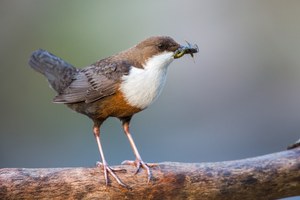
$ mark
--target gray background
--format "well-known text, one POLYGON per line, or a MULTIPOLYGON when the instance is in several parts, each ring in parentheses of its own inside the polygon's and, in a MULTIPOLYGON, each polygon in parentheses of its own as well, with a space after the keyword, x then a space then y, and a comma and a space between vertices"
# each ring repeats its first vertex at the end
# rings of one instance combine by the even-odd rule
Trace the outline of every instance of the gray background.
MULTIPOLYGON (((300 1, 261 0, 237 1, 222 0, 192 1, 44 1, 33 0, 21 1, 1 0, 0 5, 0 77, 0 167, 54 167, 93 166, 99 158, 97 147, 92 134, 92 122, 84 116, 73 112, 64 106, 51 103, 54 93, 44 78, 29 68, 27 62, 31 52, 38 48, 46 49, 78 67, 83 67, 95 61, 130 47, 149 36, 156 35, 170 35, 183 45, 186 40, 198 44, 200 51, 195 57, 195 63, 188 55, 173 62, 170 66, 166 85, 159 99, 148 109, 136 115, 132 121, 132 132, 143 159, 150 162, 172 161, 187 162, 206 162, 230 160, 256 156, 283 150, 289 144, 299 139, 300 129, 300 1)), ((126 159, 134 159, 131 149, 118 120, 109 118, 102 127, 104 149, 108 162, 113 165, 117 164, 126 159)))

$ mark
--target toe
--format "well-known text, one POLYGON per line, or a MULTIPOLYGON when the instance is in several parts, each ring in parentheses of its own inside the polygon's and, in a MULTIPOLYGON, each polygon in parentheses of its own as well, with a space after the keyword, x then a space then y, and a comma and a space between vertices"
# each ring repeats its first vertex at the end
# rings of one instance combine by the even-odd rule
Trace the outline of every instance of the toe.
POLYGON ((135 161, 126 160, 122 162, 121 165, 135 165, 135 161))
POLYGON ((100 163, 102 162, 98 162, 96 163, 97 167, 103 167, 103 170, 105 181, 106 186, 108 186, 109 182, 108 174, 112 175, 114 178, 118 183, 120 185, 125 188, 129 188, 129 186, 128 186, 122 182, 119 178, 115 173, 116 172, 126 172, 126 169, 120 168, 112 168, 110 167, 106 164, 100 163))

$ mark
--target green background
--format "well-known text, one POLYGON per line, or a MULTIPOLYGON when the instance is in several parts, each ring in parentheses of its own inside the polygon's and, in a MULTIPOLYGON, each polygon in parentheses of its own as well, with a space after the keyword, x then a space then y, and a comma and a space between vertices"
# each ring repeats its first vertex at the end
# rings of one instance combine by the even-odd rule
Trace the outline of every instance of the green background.
MULTIPOLYGON (((198 44, 200 51, 195 57, 195 63, 188 55, 173 62, 170 66, 166 85, 159 99, 148 109, 134 116, 132 123, 132 133, 143 159, 150 162, 172 161, 187 162, 210 162, 245 158, 283 150, 289 144, 300 138, 300 1, 285 0, 217 1, 172 1, 85 1, 1 0, 0 5, 0 134, 0 167, 65 167, 94 166, 99 157, 97 146, 92 133, 92 123, 87 117, 73 112, 65 106, 51 103, 55 93, 49 87, 44 77, 30 69, 27 63, 31 52, 39 48, 46 49, 78 67, 83 67, 95 61, 128 48, 149 36, 156 35, 168 35, 183 44, 187 41, 198 44)), ((135 159, 118 120, 109 118, 102 127, 104 152, 109 163, 115 165, 126 159, 135 159)))

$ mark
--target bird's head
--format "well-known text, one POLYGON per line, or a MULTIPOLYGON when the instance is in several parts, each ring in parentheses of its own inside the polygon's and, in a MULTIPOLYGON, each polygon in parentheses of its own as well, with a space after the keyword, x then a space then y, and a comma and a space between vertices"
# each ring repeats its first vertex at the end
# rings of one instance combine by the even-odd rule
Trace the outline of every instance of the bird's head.
POLYGON ((192 45, 188 42, 186 46, 178 44, 175 40, 168 36, 154 36, 144 40, 137 44, 134 48, 139 56, 140 60, 144 61, 144 63, 148 61, 149 59, 154 60, 163 64, 170 64, 173 60, 181 57, 186 54, 190 54, 193 58, 193 53, 197 53, 198 49, 197 45, 192 45))

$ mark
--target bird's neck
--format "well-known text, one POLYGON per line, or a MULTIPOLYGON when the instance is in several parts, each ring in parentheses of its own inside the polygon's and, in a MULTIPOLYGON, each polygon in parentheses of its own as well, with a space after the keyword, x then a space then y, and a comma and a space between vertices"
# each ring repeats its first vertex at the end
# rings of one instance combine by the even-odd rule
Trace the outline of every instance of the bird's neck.
POLYGON ((142 68, 137 68, 133 66, 130 71, 129 75, 122 77, 123 81, 121 84, 120 88, 128 103, 132 106, 137 107, 141 109, 144 109, 154 102, 157 98, 161 92, 165 82, 168 66, 173 60, 173 53, 167 52, 162 54, 154 56, 148 59, 142 68))

